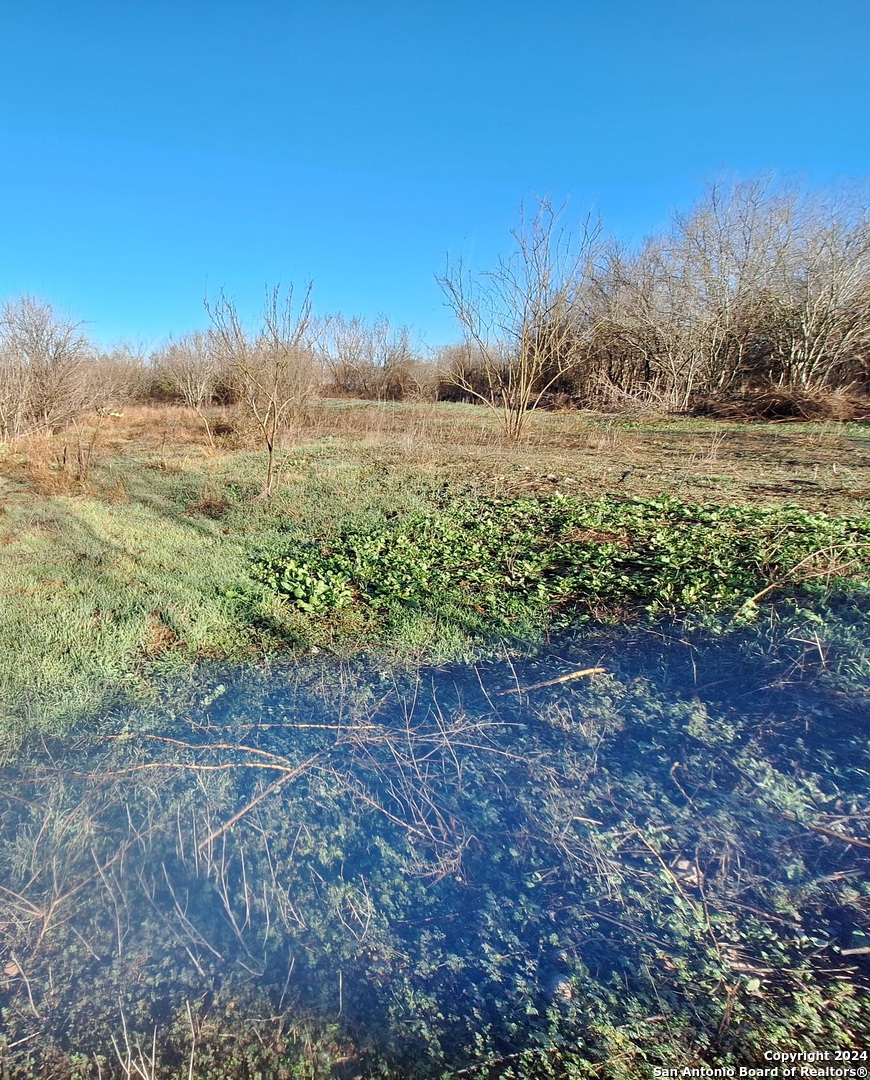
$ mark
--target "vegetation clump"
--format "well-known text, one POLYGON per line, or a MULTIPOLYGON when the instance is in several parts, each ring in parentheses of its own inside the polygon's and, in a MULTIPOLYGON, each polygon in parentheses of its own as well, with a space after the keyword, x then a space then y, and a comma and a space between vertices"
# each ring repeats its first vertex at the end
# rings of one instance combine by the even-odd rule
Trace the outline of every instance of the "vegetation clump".
POLYGON ((778 588, 794 591, 820 582, 824 588, 865 588, 870 557, 870 518, 833 518, 794 507, 770 508, 730 505, 689 505, 674 498, 586 500, 556 495, 542 498, 463 500, 363 525, 348 523, 336 538, 260 562, 255 573, 264 584, 307 613, 326 613, 359 602, 383 619, 396 619, 411 610, 426 612, 474 634, 519 637, 600 617, 736 613, 749 617, 760 597, 778 588))

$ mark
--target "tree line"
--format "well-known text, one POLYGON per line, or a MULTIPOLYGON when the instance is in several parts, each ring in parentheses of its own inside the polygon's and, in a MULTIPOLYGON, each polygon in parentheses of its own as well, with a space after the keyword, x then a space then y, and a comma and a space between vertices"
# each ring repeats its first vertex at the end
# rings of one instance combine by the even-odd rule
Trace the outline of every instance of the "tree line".
POLYGON ((590 217, 573 229, 546 199, 513 231, 513 250, 492 269, 476 274, 460 261, 449 262, 440 283, 465 332, 465 343, 450 354, 452 383, 470 399, 493 402, 506 413, 505 426, 518 423, 531 406, 562 400, 593 409, 651 405, 670 410, 713 411, 730 401, 789 397, 795 402, 834 393, 865 399, 870 389, 870 218, 866 191, 845 188, 821 193, 759 177, 730 184, 711 183, 689 212, 674 214, 667 229, 631 249, 606 236, 600 222, 590 217))
POLYGON ((809 192, 795 186, 775 186, 765 177, 726 186, 713 183, 689 213, 675 215, 668 231, 645 242, 635 254, 611 247, 578 315, 588 336, 590 362, 585 376, 619 392, 657 394, 669 407, 686 408, 692 400, 740 390, 778 386, 807 391, 866 387, 870 376, 870 219, 865 191, 809 192))
POLYGON ((258 323, 244 326, 234 301, 225 294, 207 302, 203 329, 169 341, 149 354, 128 345, 101 351, 89 342, 83 324, 60 314, 50 303, 26 296, 8 300, 0 311, 0 439, 63 427, 88 410, 140 400, 178 401, 199 412, 211 439, 208 410, 218 404, 244 404, 270 448, 314 393, 382 400, 473 400, 498 411, 506 434, 518 436, 533 408, 561 406, 607 409, 644 407, 714 413, 729 404, 776 399, 782 407, 834 395, 854 403, 870 398, 870 216, 866 190, 843 187, 822 191, 760 177, 728 183, 711 182, 689 212, 674 213, 666 229, 631 248, 606 234, 600 220, 590 215, 576 225, 546 198, 525 209, 512 235, 509 251, 483 271, 451 258, 437 280, 461 330, 461 342, 423 354, 411 329, 377 318, 315 315, 311 287, 268 290, 258 323))

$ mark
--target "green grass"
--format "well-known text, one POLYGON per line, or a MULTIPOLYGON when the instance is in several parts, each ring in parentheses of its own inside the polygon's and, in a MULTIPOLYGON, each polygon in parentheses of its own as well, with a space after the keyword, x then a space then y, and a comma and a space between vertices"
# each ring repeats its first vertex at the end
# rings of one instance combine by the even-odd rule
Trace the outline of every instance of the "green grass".
POLYGON ((16 646, 0 667, 0 698, 5 706, 7 723, 16 718, 28 727, 42 728, 51 719, 67 721, 110 698, 120 690, 140 685, 146 664, 159 664, 155 653, 177 643, 185 654, 224 654, 245 640, 245 630, 234 626, 232 606, 222 595, 244 575, 245 558, 239 546, 224 542, 214 527, 173 517, 142 504, 104 505, 94 500, 63 498, 41 512, 6 516, 15 534, 3 550, 4 574, 0 639, 16 646))
MULTIPOLYGON (((156 676, 208 657, 253 657, 289 649, 332 648, 344 654, 375 647, 382 662, 465 657, 484 636, 488 619, 498 632, 534 630, 544 609, 528 607, 506 628, 494 601, 476 612, 467 602, 454 619, 434 619, 424 604, 402 604, 397 618, 385 618, 367 603, 347 605, 333 620, 302 611, 257 580, 257 568, 356 537, 403 534, 413 542, 412 523, 459 501, 472 508, 480 501, 564 497, 577 504, 614 505, 626 497, 642 500, 678 496, 686 504, 777 506, 793 504, 859 519, 870 505, 870 465, 863 428, 832 425, 735 425, 698 421, 652 421, 554 414, 533 416, 527 440, 519 446, 500 442, 485 411, 469 406, 415 407, 325 402, 314 415, 312 432, 287 452, 281 485, 273 500, 255 501, 262 484, 263 455, 245 448, 212 456, 205 450, 198 421, 183 432, 173 415, 148 429, 120 419, 96 446, 94 468, 86 483, 73 484, 58 466, 63 434, 39 447, 6 448, 0 470, 0 740, 32 732, 61 731, 130 694, 148 693, 156 676)), ((684 588, 680 607, 693 605, 684 588)))
POLYGON ((107 501, 97 493, 37 497, 15 494, 4 503, 0 552, 0 731, 25 733, 61 729, 128 694, 146 691, 153 676, 206 657, 238 657, 286 645, 283 625, 270 627, 263 611, 252 621, 231 596, 251 588, 252 557, 286 546, 290 537, 329 533, 347 516, 362 519, 388 505, 417 505, 419 484, 387 481, 380 470, 362 462, 318 458, 316 451, 289 475, 280 494, 268 503, 253 502, 260 456, 244 453, 220 461, 217 468, 165 472, 134 462, 114 463, 124 482, 124 498, 107 501))
POLYGON ((10 778, 0 848, 4 884, 14 890, 15 952, 32 983, 9 982, 0 1061, 25 1077, 36 1008, 46 1062, 72 1029, 93 1034, 75 1075, 101 1074, 93 1055, 125 1016, 144 1046, 159 1015, 168 1058, 161 1075, 184 1076, 195 1050, 198 1070, 216 1075, 320 1075, 349 1047, 352 1066, 381 1058, 375 1035, 394 1040, 389 1065, 489 1061, 504 1075, 633 1077, 659 1064, 749 1062, 771 1043, 843 1046, 869 1023, 858 981, 840 981, 837 950, 858 943, 868 907, 853 838, 866 836, 865 706, 870 678, 870 607, 866 567, 870 481, 867 428, 534 415, 522 446, 501 443, 481 409, 323 404, 287 457, 276 497, 260 502, 263 456, 243 446, 210 454, 194 422, 164 445, 158 424, 108 435, 85 482, 74 482, 58 464, 58 439, 0 456, 0 742, 10 778), (290 767, 320 747, 326 756, 227 833, 227 846, 205 870, 186 830, 201 838, 263 790, 243 767, 251 733, 267 734, 290 767), (156 863, 165 864, 193 920, 208 915, 244 963, 227 967, 206 950, 181 951, 154 903, 175 916, 156 863), (286 1024, 267 1026, 301 936, 313 999, 286 1024), (447 672, 433 701, 398 667, 500 652, 505 660, 447 672), (576 994, 552 1009, 537 992, 559 945, 576 994), (520 656, 526 639, 579 624, 585 631, 549 661, 520 656), (603 659, 608 675, 546 687, 521 701, 512 691, 603 659), (272 1002, 260 997, 248 950, 268 948, 272 1002), (158 734, 191 740, 157 774, 158 734), (209 672, 208 658, 273 668, 275 674, 209 672), (334 735, 336 718, 371 723, 375 735, 334 735), (349 914, 371 899, 372 921, 364 941, 349 914), (252 909, 237 947, 225 913, 252 909), (93 921, 82 941, 64 914, 76 908, 93 921), (686 859, 704 872, 705 892, 677 873, 686 859), (128 851, 128 875, 113 876, 117 851, 128 851), (448 820, 422 844, 416 828, 448 820), (38 736, 57 736, 46 765, 38 736), (343 972, 343 1011, 336 1017, 337 971, 343 972), (240 893, 224 907, 228 872, 240 893), (13 747, 29 767, 14 775, 13 747), (346 663, 363 652, 374 666, 346 663))

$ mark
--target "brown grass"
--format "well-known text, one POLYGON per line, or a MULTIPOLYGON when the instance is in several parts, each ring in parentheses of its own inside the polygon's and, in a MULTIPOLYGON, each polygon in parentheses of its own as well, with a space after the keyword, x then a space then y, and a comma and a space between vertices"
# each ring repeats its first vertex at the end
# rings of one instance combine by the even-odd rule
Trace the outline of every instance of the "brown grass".
MULTIPOLYGON (((853 513, 870 499, 870 441, 840 422, 793 424, 743 424, 713 420, 637 420, 579 412, 539 412, 529 417, 526 433, 520 444, 503 439, 496 416, 484 407, 458 404, 412 404, 322 400, 312 403, 305 418, 286 438, 290 458, 305 464, 284 470, 282 484, 307 483, 323 471, 341 471, 354 462, 366 467, 432 478, 453 488, 512 494, 558 491, 592 499, 606 493, 644 497, 665 493, 696 502, 797 503, 811 509, 853 513)), ((143 467, 179 474, 194 470, 203 478, 201 497, 190 504, 188 511, 219 519, 229 508, 226 478, 241 474, 249 484, 252 462, 235 465, 234 452, 260 448, 238 410, 215 410, 210 417, 216 428, 215 447, 210 446, 201 418, 192 411, 174 405, 146 405, 125 409, 122 416, 85 419, 76 431, 19 440, 0 455, 0 481, 41 496, 89 494, 105 501, 125 501, 143 467), (95 431, 91 475, 83 481, 74 468, 76 439, 89 439, 95 431)))
POLYGON ((16 439, 0 460, 0 473, 15 485, 22 486, 40 495, 65 495, 80 490, 82 485, 73 464, 74 456, 70 451, 68 443, 46 436, 29 436, 16 439))
POLYGON ((203 421, 194 410, 174 405, 138 405, 125 408, 119 417, 109 417, 111 422, 104 437, 104 445, 110 449, 128 449, 131 445, 157 449, 165 444, 173 446, 207 447, 207 438, 203 421))
MULTIPOLYGON (((151 455, 168 471, 180 471, 179 451, 195 452, 204 457, 219 456, 223 451, 254 445, 253 441, 239 434, 240 424, 222 410, 209 417, 216 445, 209 446, 203 420, 192 410, 173 405, 138 405, 127 408, 118 415, 90 415, 82 418, 77 425, 57 433, 39 433, 13 439, 0 459, 0 476, 39 495, 66 495, 89 492, 91 472, 120 455, 151 455)), ((105 497, 117 501, 127 498, 122 478, 114 477, 100 488, 105 497)))
POLYGON ((200 514, 218 521, 230 509, 231 505, 228 499, 220 495, 212 494, 207 482, 199 498, 188 505, 188 512, 194 514, 200 514))
POLYGON ((147 627, 148 637, 142 648, 144 655, 151 660, 158 657, 177 645, 179 640, 177 633, 166 623, 158 612, 149 613, 147 627))
POLYGON ((808 422, 827 421, 870 421, 870 403, 865 395, 859 394, 851 387, 834 390, 775 387, 747 389, 728 395, 721 394, 711 398, 698 397, 692 404, 692 415, 742 422, 763 421, 779 422, 796 421, 808 422))
POLYGON ((459 442, 479 446, 501 441, 497 420, 489 410, 473 406, 445 406, 441 404, 404 404, 351 401, 331 401, 321 400, 310 407, 306 421, 297 433, 297 439, 324 438, 352 439, 367 442, 396 439, 410 445, 453 443, 459 442))
POLYGON ((669 419, 632 420, 583 412, 539 412, 530 417, 524 439, 518 445, 502 438, 495 414, 480 406, 443 404, 399 405, 358 402, 320 402, 312 408, 307 425, 295 435, 296 444, 335 442, 337 454, 360 455, 384 467, 441 475, 453 485, 505 494, 562 492, 592 499, 607 493, 643 497, 667 493, 688 501, 799 504, 810 509, 854 514, 870 496, 870 441, 856 436, 843 424, 835 421, 803 426, 669 419))

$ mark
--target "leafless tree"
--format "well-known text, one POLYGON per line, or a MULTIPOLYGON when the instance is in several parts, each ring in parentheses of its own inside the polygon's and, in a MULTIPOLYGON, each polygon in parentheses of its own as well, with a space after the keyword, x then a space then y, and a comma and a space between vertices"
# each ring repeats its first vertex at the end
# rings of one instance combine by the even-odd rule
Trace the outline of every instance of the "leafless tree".
POLYGON ((634 357, 628 368, 633 377, 640 376, 650 394, 669 407, 684 408, 696 391, 710 392, 728 387, 745 375, 745 367, 754 332, 750 317, 755 301, 762 293, 780 255, 777 246, 781 238, 779 215, 788 209, 768 197, 764 178, 732 189, 715 184, 687 215, 675 215, 670 229, 665 234, 648 239, 634 257, 613 251, 606 276, 606 315, 597 338, 634 357))
POLYGON ((489 392, 489 384, 486 374, 486 363, 478 348, 467 339, 461 342, 443 346, 435 350, 434 358, 438 374, 437 399, 443 401, 479 402, 487 399, 489 392))
POLYGON ((35 430, 59 428, 93 404, 94 388, 87 375, 90 347, 79 323, 61 315, 48 303, 30 295, 6 301, 0 312, 0 419, 5 437, 35 430))
POLYGON ((28 410, 30 394, 30 383, 28 369, 23 357, 6 346, 5 342, 0 339, 0 439, 6 440, 22 433, 27 425, 28 410))
POLYGON ((589 216, 576 231, 561 224, 562 211, 543 198, 529 217, 523 209, 520 225, 511 232, 515 246, 510 255, 499 259, 496 268, 475 275, 462 260, 448 263, 445 273, 438 280, 447 302, 461 324, 467 340, 482 361, 487 391, 482 392, 456 368, 452 368, 461 391, 497 410, 505 434, 514 439, 521 438, 528 414, 564 376, 583 363, 586 347, 578 315, 584 286, 592 273, 600 243, 601 224, 589 216))
POLYGON ((186 406, 197 413, 203 422, 210 445, 214 446, 211 428, 205 409, 212 401, 220 374, 218 358, 221 350, 210 347, 208 334, 196 330, 170 342, 155 355, 155 365, 163 379, 181 399, 186 406))
POLYGON ((272 494, 277 480, 276 465, 276 450, 293 420, 301 417, 314 388, 312 357, 308 337, 312 324, 312 283, 308 282, 300 298, 295 298, 293 285, 282 291, 279 285, 267 291, 259 326, 250 334, 245 331, 235 302, 222 293, 215 302, 204 302, 214 330, 209 339, 215 363, 227 365, 240 398, 255 423, 267 454, 266 478, 261 496, 265 498, 272 494))
POLYGON ((370 322, 359 316, 347 318, 337 314, 326 321, 321 351, 335 391, 349 396, 375 400, 399 400, 422 391, 422 362, 412 348, 410 327, 404 326, 394 327, 384 314, 370 322))
POLYGON ((867 375, 870 353, 870 233, 866 201, 856 194, 833 196, 778 182, 769 175, 727 184, 715 181, 687 214, 675 214, 667 232, 649 240, 634 255, 611 249, 599 282, 600 313, 596 324, 592 366, 614 377, 622 390, 640 386, 669 407, 685 408, 696 394, 713 396, 748 387, 781 386, 802 388, 842 386, 867 375))
POLYGON ((778 382, 803 388, 841 386, 856 378, 866 378, 870 370, 870 207, 860 193, 851 192, 837 196, 818 196, 802 199, 796 210, 798 229, 774 295, 778 303, 777 352, 778 382))
POLYGON ((98 405, 110 408, 119 407, 126 403, 140 399, 146 395, 151 373, 151 369, 148 363, 148 349, 143 342, 120 340, 108 347, 97 351, 87 367, 88 374, 99 391, 98 405))

